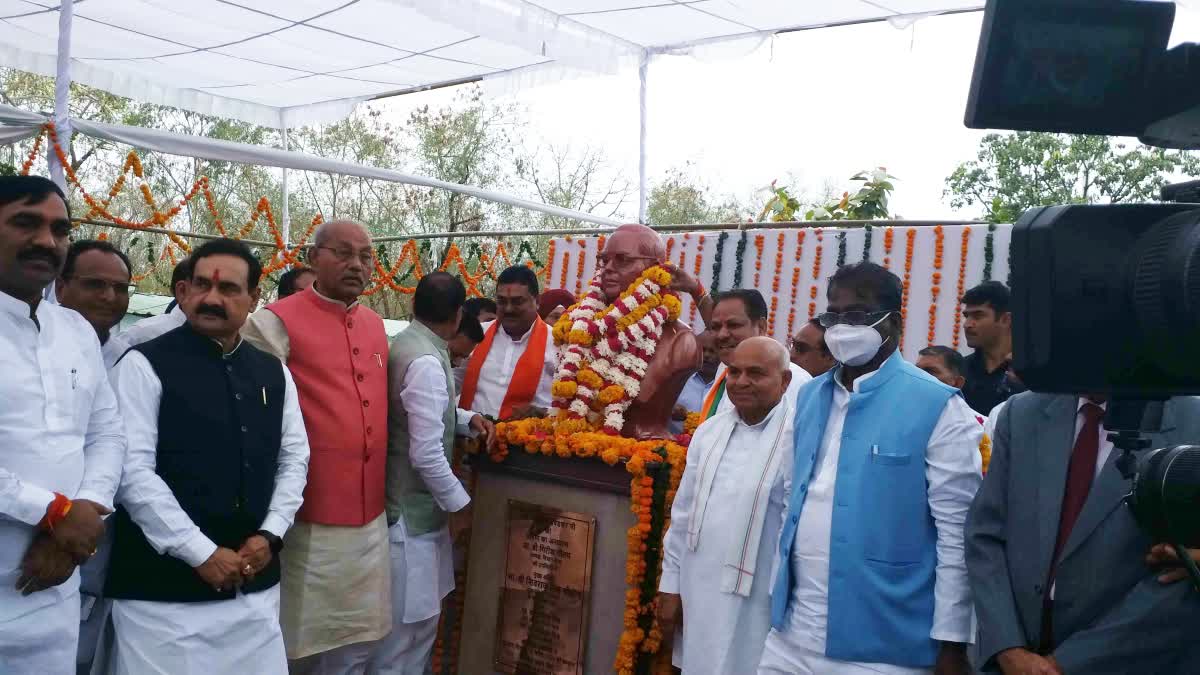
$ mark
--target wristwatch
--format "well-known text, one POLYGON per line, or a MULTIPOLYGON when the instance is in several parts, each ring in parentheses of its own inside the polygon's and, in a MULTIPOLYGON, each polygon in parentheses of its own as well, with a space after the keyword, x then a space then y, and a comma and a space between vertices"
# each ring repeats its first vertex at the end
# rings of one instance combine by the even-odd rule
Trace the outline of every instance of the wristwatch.
POLYGON ((282 539, 269 531, 263 530, 258 530, 255 534, 264 538, 268 543, 272 555, 277 555, 282 549, 284 544, 282 539))

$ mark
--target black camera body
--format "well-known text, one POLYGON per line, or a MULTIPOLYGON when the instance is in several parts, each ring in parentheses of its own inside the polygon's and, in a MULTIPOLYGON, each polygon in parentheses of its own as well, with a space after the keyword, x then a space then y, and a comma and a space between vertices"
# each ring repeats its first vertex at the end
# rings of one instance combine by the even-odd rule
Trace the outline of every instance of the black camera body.
POLYGON ((1200 204, 1139 204, 1131 205, 1075 205, 1044 207, 1026 211, 1014 226, 1011 248, 1014 368, 1029 388, 1043 392, 1104 394, 1135 398, 1155 398, 1200 393, 1200 204))
MULTIPOLYGON (((1159 541, 1170 541, 1199 590, 1200 570, 1182 548, 1200 544, 1200 444, 1143 452, 1150 444, 1145 435, 1159 430, 1166 398, 1200 393, 1200 203, 1188 203, 1200 194, 1193 183, 1163 192, 1180 203, 1048 206, 1025 211, 1013 228, 1011 250, 1014 369, 1028 387, 1036 391, 1108 396, 1105 426, 1121 454, 1116 465, 1132 485, 1127 501, 1141 526, 1159 541)), ((1200 47, 1190 43, 1166 50, 1175 14, 1173 3, 1138 0, 988 0, 965 119, 967 127, 1133 136, 1158 147, 1200 148, 1200 47)))

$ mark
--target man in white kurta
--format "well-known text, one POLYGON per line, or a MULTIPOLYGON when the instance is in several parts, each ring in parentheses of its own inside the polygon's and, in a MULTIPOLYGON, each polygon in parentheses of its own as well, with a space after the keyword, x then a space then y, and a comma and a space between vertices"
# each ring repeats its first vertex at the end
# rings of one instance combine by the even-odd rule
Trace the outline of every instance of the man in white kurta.
POLYGON ((663 568, 660 584, 660 621, 672 625, 682 604, 682 631, 676 640, 674 662, 684 673, 731 675, 753 672, 758 663, 770 625, 770 572, 783 511, 783 477, 790 472, 792 412, 783 395, 790 380, 787 349, 770 338, 760 337, 743 340, 730 360, 728 390, 736 409, 715 415, 698 429, 689 448, 687 463, 672 509, 670 526, 665 536, 663 568))
POLYGON ((483 432, 490 435, 492 427, 481 415, 454 406, 454 386, 445 342, 457 332, 466 291, 459 280, 442 272, 423 277, 414 294, 414 322, 392 340, 389 351, 390 401, 387 508, 391 554, 392 631, 380 641, 367 671, 374 675, 421 675, 426 671, 436 636, 442 599, 455 588, 452 533, 457 536, 470 520, 470 496, 453 472, 449 462, 454 436, 483 432))
POLYGON ((73 568, 80 557, 65 555, 61 577, 51 579, 32 578, 21 569, 33 542, 48 552, 67 534, 80 529, 62 519, 52 534, 45 520, 58 495, 73 501, 66 518, 76 521, 88 520, 97 537, 103 529, 98 516, 109 509, 120 478, 125 445, 117 404, 107 380, 95 331, 78 313, 45 301, 41 294, 60 269, 67 249, 70 230, 69 212, 60 191, 44 177, 0 177, 0 373, 0 512, 0 673, 69 673, 74 671, 80 612, 79 575, 73 568), (17 587, 21 581, 27 595, 17 587))
POLYGON ((302 501, 310 452, 296 389, 290 373, 277 359, 242 341, 238 333, 254 300, 260 269, 244 245, 220 239, 199 247, 184 303, 188 323, 126 353, 111 375, 126 422, 129 450, 118 499, 129 527, 119 522, 107 590, 111 597, 115 644, 107 672, 122 675, 150 673, 245 673, 284 675, 287 663, 279 620, 278 563, 273 561, 302 501), (249 592, 237 587, 273 572, 275 583, 249 592), (248 522, 237 542, 228 541, 226 523, 248 522), (260 495, 269 495, 261 520, 252 520, 260 495), (234 504, 214 504, 209 495, 233 494, 234 504), (219 568, 224 576, 216 582, 209 575, 219 568), (222 447, 221 439, 233 439, 234 448, 222 447), (268 447, 263 439, 277 439, 278 448, 268 447), (140 557, 130 557, 130 549, 144 549, 140 557), (203 426, 187 431, 187 425, 195 420, 203 426), (203 451, 205 459, 185 457, 203 451))
MULTIPOLYGON (((768 323, 769 311, 765 300, 760 292, 754 289, 735 289, 720 294, 716 299, 705 333, 711 333, 722 363, 704 399, 700 411, 704 420, 735 408, 726 393, 727 365, 735 350, 743 341, 752 337, 768 335, 768 323)), ((788 404, 794 404, 798 390, 813 377, 801 367, 789 361, 788 368, 791 373, 791 380, 786 395, 788 404)))

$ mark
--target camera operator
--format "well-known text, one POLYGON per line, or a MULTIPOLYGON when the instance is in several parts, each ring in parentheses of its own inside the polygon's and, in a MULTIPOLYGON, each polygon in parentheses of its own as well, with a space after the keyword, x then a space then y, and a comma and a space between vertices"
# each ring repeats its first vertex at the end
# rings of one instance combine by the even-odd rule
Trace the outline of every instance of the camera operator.
MULTIPOLYGON (((1186 576, 1182 570, 1163 573, 1158 567, 1175 559, 1165 546, 1154 546, 1122 501, 1130 488, 1115 464, 1117 456, 1102 424, 1106 405, 1105 398, 1029 393, 1013 396, 998 417, 990 469, 972 507, 966 526, 966 559, 979 625, 978 645, 981 670, 1009 675, 1068 673, 1193 673, 1200 646, 1193 633, 1200 622, 1200 594, 1185 584, 1166 583, 1186 576)), ((1152 448, 1200 442, 1200 398, 1180 397, 1166 402, 1161 433, 1149 435, 1152 448)))

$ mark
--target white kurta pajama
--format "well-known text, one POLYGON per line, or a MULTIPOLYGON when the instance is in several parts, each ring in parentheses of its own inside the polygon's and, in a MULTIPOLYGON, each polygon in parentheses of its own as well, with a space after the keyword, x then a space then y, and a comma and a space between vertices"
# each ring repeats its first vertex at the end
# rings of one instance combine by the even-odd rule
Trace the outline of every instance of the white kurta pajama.
MULTIPOLYGON (((432 652, 443 598, 454 590, 453 549, 448 527, 414 536, 408 534, 401 518, 389 528, 392 582, 392 630, 379 644, 367 672, 380 675, 422 675, 425 671, 432 652)), ((452 513, 466 507, 471 499, 445 459, 442 412, 447 408, 449 397, 446 378, 441 363, 434 356, 422 356, 412 362, 405 373, 400 398, 408 417, 409 459, 440 509, 452 513)), ((457 409, 457 435, 467 435, 474 412, 457 409)))
POLYGON ((0 292, 0 474, 0 673, 67 673, 74 672, 80 613, 79 576, 77 572, 61 585, 23 597, 16 588, 21 562, 56 491, 73 499, 87 499, 110 507, 121 476, 125 442, 116 400, 106 378, 99 342, 92 327, 76 312, 42 301, 31 318, 30 305, 0 292))
POLYGON ((785 508, 783 478, 791 473, 792 407, 784 400, 757 426, 744 423, 735 411, 716 415, 698 429, 689 448, 685 470, 672 507, 670 526, 664 538, 664 558, 659 591, 681 595, 683 608, 682 629, 676 640, 673 662, 687 675, 740 675, 753 672, 758 663, 770 624, 771 569, 785 508), (748 596, 729 591, 731 548, 743 546, 750 528, 748 505, 765 492, 767 502, 758 533, 757 553, 749 580, 744 573, 734 583, 751 583, 748 596), (694 522, 706 484, 703 473, 713 472, 701 523, 694 522), (776 445, 778 456, 771 471, 765 464, 776 445), (718 461, 717 467, 705 469, 710 461, 718 461), (695 539, 694 551, 689 538, 695 539))
MULTIPOLYGON (((529 345, 533 331, 537 326, 536 322, 521 338, 514 340, 502 327, 498 327, 489 350, 481 367, 473 402, 464 402, 470 410, 493 417, 498 417, 518 362, 529 345)), ((529 405, 549 410, 552 402, 551 387, 558 365, 557 351, 552 336, 548 336, 542 360, 541 376, 533 399, 529 405)), ((482 326, 485 333, 496 322, 490 322, 482 326)), ((457 382, 456 391, 461 392, 461 382, 457 382)), ((465 377, 466 368, 462 370, 465 377)))
MULTIPOLYGON (((238 593, 234 599, 208 602, 162 602, 113 599, 112 616, 116 640, 108 672, 115 675, 217 675, 240 673, 264 675, 287 674, 287 663, 279 620, 279 585, 253 594, 238 593)), ((198 528, 180 506, 173 493, 155 471, 158 437, 158 418, 162 385, 151 364, 140 352, 131 352, 123 358, 111 374, 126 423, 129 451, 118 499, 155 550, 175 557, 195 568, 205 562, 218 547, 198 528)), ((301 503, 306 479, 309 450, 296 388, 288 369, 282 368, 285 389, 280 448, 269 510, 260 528, 282 538, 288 530, 301 503)))
MULTIPOLYGON (((874 663, 854 663, 832 660, 825 656, 828 609, 828 586, 833 508, 841 442, 850 396, 836 373, 829 416, 797 528, 791 561, 776 560, 776 564, 790 564, 795 581, 785 630, 770 630, 763 653, 759 675, 923 675, 933 670, 874 663)), ((933 622, 929 637, 939 641, 969 643, 973 637, 973 619, 963 546, 965 518, 981 479, 981 459, 978 452, 962 453, 964 447, 977 448, 982 434, 982 426, 961 396, 950 397, 929 439, 925 453, 928 500, 937 531, 937 558, 933 622)), ((790 497, 791 471, 785 475, 785 501, 790 497)), ((873 373, 867 373, 854 381, 855 392, 873 373)))

